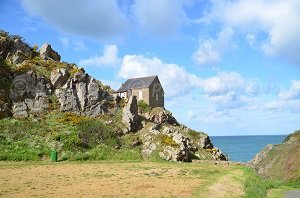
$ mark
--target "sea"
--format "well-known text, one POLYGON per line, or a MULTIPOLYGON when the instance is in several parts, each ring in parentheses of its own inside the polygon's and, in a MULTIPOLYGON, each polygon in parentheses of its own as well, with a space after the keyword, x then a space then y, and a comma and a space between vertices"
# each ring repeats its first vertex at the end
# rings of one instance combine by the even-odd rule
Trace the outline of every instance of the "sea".
POLYGON ((280 144, 284 140, 287 135, 262 135, 256 136, 252 135, 254 136, 210 136, 211 139, 214 146, 222 150, 222 152, 228 155, 230 161, 243 162, 247 162, 251 160, 255 155, 267 145, 270 144, 280 144))

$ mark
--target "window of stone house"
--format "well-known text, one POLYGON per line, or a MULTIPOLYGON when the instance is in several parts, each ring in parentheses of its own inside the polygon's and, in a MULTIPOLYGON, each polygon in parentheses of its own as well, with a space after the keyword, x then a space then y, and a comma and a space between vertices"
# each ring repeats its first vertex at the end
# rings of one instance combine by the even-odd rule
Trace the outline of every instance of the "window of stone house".
POLYGON ((158 93, 155 93, 156 101, 158 101, 158 93))

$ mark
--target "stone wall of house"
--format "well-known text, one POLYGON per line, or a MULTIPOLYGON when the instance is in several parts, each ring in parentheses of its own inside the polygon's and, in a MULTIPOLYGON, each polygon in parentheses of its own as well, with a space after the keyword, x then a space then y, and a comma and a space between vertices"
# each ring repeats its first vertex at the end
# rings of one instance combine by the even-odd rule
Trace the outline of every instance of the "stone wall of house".
POLYGON ((150 84, 149 91, 149 106, 154 107, 164 107, 164 92, 160 82, 158 78, 155 78, 151 85, 150 84))
POLYGON ((139 97, 139 93, 141 90, 142 94, 142 100, 144 100, 148 105, 149 103, 149 89, 147 88, 142 88, 144 89, 140 89, 132 90, 132 95, 136 96, 137 98, 137 100, 141 100, 139 97))

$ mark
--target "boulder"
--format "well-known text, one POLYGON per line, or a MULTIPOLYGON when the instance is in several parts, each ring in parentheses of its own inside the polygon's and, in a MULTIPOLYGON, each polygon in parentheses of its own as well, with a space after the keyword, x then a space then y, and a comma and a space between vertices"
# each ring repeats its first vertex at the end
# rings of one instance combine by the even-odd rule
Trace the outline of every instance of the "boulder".
POLYGON ((166 146, 164 147, 162 152, 159 153, 161 157, 167 160, 177 161, 190 162, 192 161, 191 153, 190 149, 191 149, 189 138, 188 138, 184 136, 178 131, 167 130, 167 128, 165 128, 164 131, 164 133, 172 139, 178 146, 166 146))
POLYGON ((126 105, 123 109, 123 111, 122 122, 125 124, 126 128, 124 131, 124 133, 131 132, 135 132, 141 127, 141 123, 139 119, 138 113, 138 109, 137 100, 136 96, 131 96, 128 101, 126 105))
POLYGON ((179 125, 176 119, 173 117, 171 112, 167 111, 163 108, 159 107, 155 107, 157 108, 152 109, 150 113, 146 115, 146 117, 148 120, 157 124, 161 124, 165 123, 177 126, 179 125))
POLYGON ((50 60, 48 59, 53 60, 59 62, 61 58, 61 57, 57 52, 53 50, 50 44, 46 43, 45 44, 44 43, 40 49, 40 55, 41 59, 46 60, 50 60))
POLYGON ((211 152, 214 159, 220 161, 228 161, 228 156, 223 153, 222 152, 221 150, 215 147, 215 148, 212 149, 212 152, 211 152))
POLYGON ((164 159, 169 161, 182 162, 190 162, 192 161, 190 153, 191 152, 187 149, 182 149, 176 148, 169 146, 165 146, 167 147, 164 147, 162 152, 159 152, 159 156, 164 159))
POLYGON ((208 149, 212 149, 213 147, 213 145, 211 141, 209 136, 206 134, 201 134, 200 136, 201 138, 196 142, 198 142, 198 146, 201 148, 208 149))
POLYGON ((60 87, 65 84, 69 77, 70 76, 68 71, 64 68, 60 69, 58 69, 54 71, 51 72, 50 79, 51 83, 55 89, 60 87))

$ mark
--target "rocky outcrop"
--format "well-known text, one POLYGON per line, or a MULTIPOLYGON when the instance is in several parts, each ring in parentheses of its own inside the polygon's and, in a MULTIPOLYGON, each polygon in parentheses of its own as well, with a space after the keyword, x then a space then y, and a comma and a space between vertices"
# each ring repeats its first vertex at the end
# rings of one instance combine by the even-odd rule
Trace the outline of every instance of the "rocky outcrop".
POLYGON ((126 128, 122 131, 125 133, 131 132, 135 132, 141 127, 141 123, 139 119, 138 111, 138 107, 137 100, 136 96, 131 96, 128 101, 125 107, 124 106, 123 111, 122 122, 125 124, 126 128))
POLYGON ((213 148, 212 150, 211 148, 211 153, 213 157, 214 160, 223 161, 228 161, 228 156, 223 153, 222 152, 221 150, 217 148, 213 148))
MULTIPOLYGON (((9 63, 4 67, 0 67, 0 80, 5 79, 0 85, 0 118, 6 117, 12 114, 16 118, 35 116, 39 114, 47 113, 51 110, 66 112, 73 112, 72 116, 76 115, 96 117, 106 114, 100 118, 104 120, 104 124, 117 136, 123 136, 115 139, 121 142, 124 138, 125 145, 119 144, 113 148, 118 149, 122 147, 126 148, 139 147, 143 156, 148 157, 153 154, 167 160, 189 162, 197 156, 196 152, 201 151, 200 155, 209 155, 209 159, 223 160, 227 160, 220 150, 213 147, 209 137, 203 133, 199 133, 179 124, 169 111, 159 107, 152 109, 149 113, 139 115, 137 100, 136 96, 131 96, 125 105, 125 101, 115 101, 109 86, 105 86, 95 79, 85 73, 84 69, 78 67, 74 64, 69 64, 64 62, 60 62, 60 55, 47 44, 42 46, 39 53, 22 41, 20 37, 8 36, 7 33, 0 32, 0 59, 6 60, 0 62, 2 65, 8 61, 14 65, 12 68, 9 63), (118 112, 122 113, 122 120, 120 120, 118 112), (135 136, 132 142, 131 136, 135 136), (129 142, 129 146, 125 144, 129 142)), ((208 159, 199 157, 198 159, 208 159)))
POLYGON ((191 162, 198 154, 195 153, 198 151, 203 151, 207 156, 211 156, 207 159, 222 160, 228 160, 228 157, 222 153, 219 149, 213 147, 210 141, 206 140, 202 140, 201 138, 206 139, 210 139, 202 133, 195 132, 194 136, 197 140, 191 138, 186 135, 186 131, 190 130, 189 128, 167 124, 162 125, 158 124, 155 124, 151 126, 145 126, 150 130, 144 130, 137 132, 143 134, 142 140, 143 142, 141 149, 142 154, 144 157, 148 157, 157 152, 160 157, 166 160, 174 161, 179 162, 179 161, 186 162, 191 162), (212 149, 206 149, 205 146, 212 146, 212 149), (203 143, 194 143, 199 141, 203 143))
POLYGON ((108 112, 109 104, 113 99, 108 92, 102 89, 99 82, 85 73, 81 72, 77 72, 73 77, 66 80, 67 73, 62 70, 52 72, 51 77, 52 82, 57 88, 55 90, 55 94, 58 98, 60 105, 60 111, 68 111, 73 112, 80 115, 90 116, 95 117, 108 112))
POLYGON ((16 76, 13 80, 12 85, 10 91, 9 97, 12 103, 12 112, 14 117, 27 117, 31 114, 43 113, 48 110, 49 106, 49 96, 52 92, 51 88, 51 84, 43 77, 37 75, 31 71, 30 72, 16 76))
POLYGON ((45 44, 44 43, 40 49, 40 55, 41 59, 46 60, 53 60, 59 62, 61 58, 61 57, 57 52, 53 50, 50 44, 46 43, 45 44))
POLYGON ((163 151, 159 153, 160 157, 167 160, 177 161, 190 162, 192 161, 191 150, 192 146, 191 146, 189 138, 188 138, 184 136, 178 131, 174 131, 167 127, 165 127, 162 133, 165 137, 163 135, 164 140, 162 141, 163 145, 163 151))
POLYGON ((176 119, 173 117, 171 112, 167 111, 163 108, 159 107, 157 107, 153 109, 152 108, 151 112, 146 115, 146 118, 150 121, 159 124, 167 123, 173 125, 179 125, 176 119))
POLYGON ((8 36, 8 33, 1 31, 0 34, 0 59, 4 59, 8 60, 11 64, 19 64, 23 62, 26 59, 30 58, 32 54, 32 50, 27 44, 23 42, 21 37, 17 36, 8 36))
POLYGON ((249 163, 255 166, 261 162, 262 162, 263 159, 265 159, 271 150, 274 149, 274 145, 270 144, 269 144, 265 147, 256 155, 255 156, 249 163))
POLYGON ((60 87, 65 84, 65 83, 68 79, 70 75, 68 71, 64 68, 60 69, 56 69, 56 70, 51 72, 50 79, 51 83, 55 89, 60 87))

